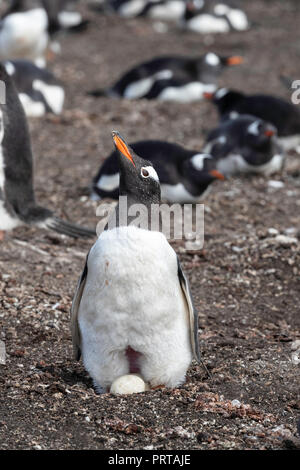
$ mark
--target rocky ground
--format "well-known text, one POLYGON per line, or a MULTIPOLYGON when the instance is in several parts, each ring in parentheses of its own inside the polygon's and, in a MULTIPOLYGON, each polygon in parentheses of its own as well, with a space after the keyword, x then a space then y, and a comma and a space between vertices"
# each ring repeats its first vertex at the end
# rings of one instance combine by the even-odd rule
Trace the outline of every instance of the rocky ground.
MULTIPOLYGON (((205 243, 202 251, 188 252, 183 241, 173 244, 189 278, 199 316, 202 356, 211 374, 211 379, 201 367, 194 364, 189 370, 185 385, 175 390, 159 390, 128 396, 96 395, 82 364, 73 361, 69 323, 71 299, 91 241, 74 240, 38 229, 20 228, 8 234, 0 246, 0 345, 6 347, 6 364, 0 365, 0 449, 275 449, 300 448, 297 426, 300 416, 300 318, 299 314, 300 248, 300 156, 290 153, 283 172, 270 180, 260 177, 238 178, 216 183, 205 203, 205 243)), ((116 128, 130 141, 146 138, 160 138, 178 142, 190 148, 201 149, 207 130, 217 125, 217 114, 209 103, 197 103, 184 105, 143 101, 133 102, 104 99, 95 100, 85 94, 92 87, 107 86, 129 67, 156 54, 173 53, 198 54, 211 50, 223 54, 242 54, 246 64, 226 71, 221 78, 221 84, 251 92, 269 92, 290 99, 290 92, 280 83, 279 74, 299 78, 300 39, 299 35, 300 7, 297 1, 243 0, 243 5, 254 24, 250 32, 216 36, 203 36, 180 32, 170 24, 166 33, 157 33, 157 23, 142 19, 128 20, 93 13, 85 5, 81 8, 92 21, 87 33, 60 36, 62 53, 49 66, 65 82, 67 98, 63 115, 29 120, 35 161, 35 185, 38 200, 62 217, 92 227, 97 223, 96 204, 88 199, 88 187, 100 163, 112 149, 111 130, 116 128)))

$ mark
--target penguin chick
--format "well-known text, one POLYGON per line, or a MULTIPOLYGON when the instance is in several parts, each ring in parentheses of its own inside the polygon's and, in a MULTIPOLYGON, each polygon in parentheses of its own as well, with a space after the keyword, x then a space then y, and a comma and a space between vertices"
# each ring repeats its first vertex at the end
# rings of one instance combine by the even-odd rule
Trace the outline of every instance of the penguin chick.
POLYGON ((126 196, 128 212, 121 215, 120 202, 116 209, 117 221, 116 226, 102 232, 88 254, 84 269, 78 283, 71 310, 71 325, 74 353, 78 361, 82 353, 84 365, 91 376, 98 391, 106 391, 118 377, 131 373, 140 373, 144 381, 154 387, 160 385, 176 387, 184 382, 187 370, 193 357, 200 361, 198 341, 198 317, 194 308, 188 283, 175 252, 161 232, 143 229, 128 223, 129 213, 134 204, 143 204, 150 215, 152 205, 160 202, 160 188, 158 176, 150 161, 142 159, 131 149, 117 132, 113 132, 114 143, 119 153, 120 179, 120 196, 126 196))
POLYGON ((207 143, 204 150, 211 153, 215 160, 217 169, 226 176, 244 173, 259 173, 267 176, 282 169, 284 162, 284 154, 281 147, 276 138, 277 132, 275 127, 253 116, 243 115, 237 115, 233 114, 222 121, 218 127, 210 132, 207 138, 207 143))
POLYGON ((49 210, 36 204, 33 183, 33 161, 29 132, 25 115, 14 84, 11 78, 7 73, 4 66, 0 63, 0 81, 5 84, 5 104, 0 103, 0 231, 11 230, 16 227, 26 224, 48 229, 74 237, 91 237, 95 235, 95 231, 69 223, 58 218, 49 210))
MULTIPOLYGON (((221 180, 225 178, 216 168, 216 163, 211 155, 193 150, 189 150, 173 143, 155 140, 138 141, 130 145, 133 151, 145 159, 150 161, 155 167, 160 181, 161 193, 162 199, 172 203, 195 203, 203 199, 207 194, 211 188, 211 184, 217 179, 221 180)), ((118 151, 116 150, 105 159, 92 183, 92 199, 97 200, 104 198, 109 198, 118 199, 119 193, 119 184, 120 178, 119 174, 118 151)))

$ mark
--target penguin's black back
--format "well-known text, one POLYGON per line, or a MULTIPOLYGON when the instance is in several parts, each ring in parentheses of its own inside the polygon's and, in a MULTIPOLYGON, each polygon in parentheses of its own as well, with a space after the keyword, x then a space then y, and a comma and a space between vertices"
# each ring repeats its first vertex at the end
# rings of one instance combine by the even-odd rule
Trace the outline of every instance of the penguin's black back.
MULTIPOLYGON (((180 179, 180 175, 181 167, 184 161, 190 158, 198 152, 193 150, 188 150, 176 144, 157 140, 147 140, 133 143, 129 145, 134 151, 138 155, 142 158, 151 162, 159 175, 160 183, 165 183, 169 184, 173 181, 175 185, 180 179)), ((118 173, 119 169, 118 158, 118 153, 115 149, 104 162, 93 181, 97 182, 102 175, 110 175, 118 173)))
POLYGON ((124 74, 116 83, 112 88, 113 92, 122 96, 126 88, 129 84, 153 75, 158 72, 164 70, 169 70, 176 73, 176 77, 196 80, 198 75, 197 64, 197 59, 193 59, 179 56, 165 56, 161 57, 158 57, 134 67, 124 74))
POLYGON ((279 136, 286 136, 300 133, 300 112, 296 106, 278 97, 267 95, 253 95, 251 96, 241 95, 240 99, 233 101, 232 103, 228 100, 227 106, 221 109, 221 114, 235 111, 241 114, 247 114, 255 116, 263 120, 272 123, 277 128, 279 136))

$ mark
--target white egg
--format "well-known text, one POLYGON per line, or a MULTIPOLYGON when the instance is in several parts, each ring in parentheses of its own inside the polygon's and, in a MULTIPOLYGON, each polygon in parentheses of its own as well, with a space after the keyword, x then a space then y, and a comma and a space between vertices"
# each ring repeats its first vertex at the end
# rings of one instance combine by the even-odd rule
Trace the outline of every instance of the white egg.
POLYGON ((112 384, 110 390, 111 394, 128 394, 144 392, 149 389, 148 385, 144 381, 140 375, 136 374, 128 374, 117 378, 112 384))

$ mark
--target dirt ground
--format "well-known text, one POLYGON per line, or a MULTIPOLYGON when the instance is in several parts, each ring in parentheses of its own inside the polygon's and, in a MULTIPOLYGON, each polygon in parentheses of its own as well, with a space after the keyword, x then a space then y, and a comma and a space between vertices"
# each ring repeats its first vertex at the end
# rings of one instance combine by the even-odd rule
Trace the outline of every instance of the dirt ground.
MULTIPOLYGON (((87 252, 93 241, 75 240, 38 229, 20 228, 8 233, 0 246, 0 339, 5 342, 7 356, 6 365, 0 365, 0 449, 300 449, 300 441, 296 426, 300 418, 300 318, 299 314, 300 248, 300 156, 290 153, 284 172, 271 178, 283 183, 278 187, 262 177, 238 178, 216 183, 205 203, 205 243, 202 252, 186 252, 183 241, 174 243, 184 269, 189 278, 199 316, 202 356, 213 377, 208 378, 201 366, 193 364, 182 387, 172 390, 159 390, 128 396, 96 395, 82 364, 73 360, 69 323, 71 300, 87 252), (274 229, 290 238, 285 244, 274 229)), ((279 82, 280 73, 300 80, 300 6, 298 1, 244 0, 242 4, 254 24, 250 32, 216 36, 206 36, 180 32, 170 24, 167 33, 157 33, 153 22, 141 19, 129 20, 92 13, 84 4, 82 9, 92 22, 87 32, 76 35, 62 35, 60 39, 62 50, 49 66, 65 83, 67 98, 65 110, 60 117, 49 116, 29 120, 35 161, 35 184, 38 201, 63 217, 91 227, 97 223, 96 204, 88 199, 88 187, 100 163, 112 149, 111 130, 116 128, 130 141, 147 138, 167 139, 200 150, 207 131, 217 124, 217 114, 210 103, 179 104, 142 101, 133 102, 87 97, 86 90, 112 83, 126 69, 138 62, 165 53, 201 54, 207 51, 245 56, 245 64, 226 71, 221 77, 220 84, 252 92, 268 92, 290 99, 290 92, 279 82)))

